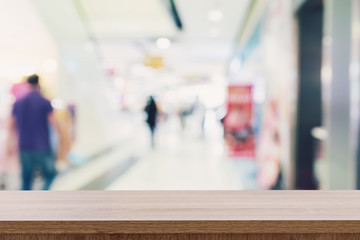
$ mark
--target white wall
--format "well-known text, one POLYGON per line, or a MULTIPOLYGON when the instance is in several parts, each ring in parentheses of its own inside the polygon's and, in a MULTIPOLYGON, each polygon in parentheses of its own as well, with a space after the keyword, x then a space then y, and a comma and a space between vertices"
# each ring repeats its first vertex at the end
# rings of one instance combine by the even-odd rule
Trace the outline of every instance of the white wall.
POLYGON ((56 44, 35 9, 29 1, 25 0, 1 0, 0 17, 0 27, 1 31, 0 46, 0 80, 12 82, 20 82, 24 76, 34 73, 39 73, 42 78, 42 83, 46 90, 55 90, 51 93, 56 93, 56 85, 58 74, 56 71, 50 73, 46 71, 43 66, 43 62, 48 59, 57 59, 57 49, 56 44))
POLYGON ((76 107, 76 139, 73 151, 79 154, 86 155, 91 155, 100 151, 110 146, 116 142, 119 137, 118 133, 115 129, 119 123, 117 114, 110 104, 106 92, 108 88, 106 82, 106 77, 100 65, 95 52, 86 52, 84 46, 88 41, 88 35, 76 9, 73 1, 44 0, 32 0, 33 3, 52 36, 55 40, 58 51, 60 62, 59 97, 69 103, 75 103, 76 107))

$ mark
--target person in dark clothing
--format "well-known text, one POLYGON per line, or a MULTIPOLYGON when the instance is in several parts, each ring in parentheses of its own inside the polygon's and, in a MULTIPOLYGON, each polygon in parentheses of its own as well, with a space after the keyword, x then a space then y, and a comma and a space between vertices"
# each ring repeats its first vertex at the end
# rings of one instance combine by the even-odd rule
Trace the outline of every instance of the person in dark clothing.
MULTIPOLYGON (((49 123, 53 126, 55 130, 59 130, 58 126, 55 121, 53 114, 53 109, 49 101, 42 96, 40 92, 39 77, 36 75, 32 75, 26 79, 31 89, 29 93, 16 101, 13 107, 11 120, 10 123, 10 138, 18 137, 18 145, 22 171, 22 190, 31 190, 34 178, 34 172, 39 169, 44 181, 43 190, 48 190, 56 175, 55 162, 55 155, 52 150, 50 141, 49 130, 49 123)), ((8 151, 14 151, 14 149, 8 149, 8 151)))
POLYGON ((151 142, 153 148, 155 146, 154 135, 155 129, 156 127, 158 111, 155 100, 154 99, 152 96, 150 96, 147 104, 144 110, 146 112, 147 116, 147 117, 146 121, 148 125, 151 132, 151 142))

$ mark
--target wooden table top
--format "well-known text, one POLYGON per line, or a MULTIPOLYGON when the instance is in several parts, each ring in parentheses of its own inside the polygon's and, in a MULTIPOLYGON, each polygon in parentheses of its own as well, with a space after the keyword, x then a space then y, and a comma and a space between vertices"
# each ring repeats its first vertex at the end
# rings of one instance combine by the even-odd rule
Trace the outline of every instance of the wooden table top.
POLYGON ((208 231, 217 232, 288 232, 296 226, 296 232, 324 232, 326 228, 338 232, 360 232, 360 191, 47 191, 35 191, 29 192, 13 191, 1 191, 0 196, 0 232, 13 233, 29 231, 59 232, 63 231, 71 233, 82 232, 140 233, 154 232, 158 233, 179 232, 204 232, 208 231))

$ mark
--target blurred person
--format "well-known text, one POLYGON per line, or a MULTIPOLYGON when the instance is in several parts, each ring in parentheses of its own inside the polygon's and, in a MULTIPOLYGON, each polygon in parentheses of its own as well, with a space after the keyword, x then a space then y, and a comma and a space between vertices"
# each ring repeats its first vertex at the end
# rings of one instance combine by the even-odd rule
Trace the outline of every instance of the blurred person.
MULTIPOLYGON (((27 81, 30 86, 30 92, 16 101, 13 107, 9 127, 9 143, 16 137, 18 138, 18 147, 22 172, 22 190, 31 190, 33 184, 35 171, 39 170, 44 181, 43 190, 48 190, 56 175, 55 162, 55 155, 51 148, 49 124, 57 131, 59 130, 53 115, 53 109, 50 102, 42 96, 40 92, 39 77, 36 75, 32 75, 28 77, 27 81)), ((14 145, 8 147, 8 152, 15 151, 14 145)))
POLYGON ((184 106, 182 108, 181 106, 178 110, 178 115, 180 120, 181 128, 182 132, 184 132, 186 125, 186 121, 187 111, 184 106))
POLYGON ((145 111, 147 115, 147 119, 146 121, 149 127, 151 134, 151 144, 153 148, 155 146, 155 142, 154 138, 155 130, 157 122, 158 109, 155 101, 153 97, 154 96, 150 96, 146 106, 144 110, 145 111))
POLYGON ((192 105, 189 105, 189 103, 182 103, 179 107, 177 113, 180 121, 181 127, 181 129, 183 133, 184 133, 186 129, 187 131, 189 120, 187 119, 191 116, 192 112, 192 105))
POLYGON ((205 134, 205 119, 206 109, 204 105, 200 100, 199 96, 196 96, 196 98, 192 106, 191 113, 196 116, 194 116, 196 121, 199 125, 196 125, 200 127, 200 137, 203 137, 205 134))

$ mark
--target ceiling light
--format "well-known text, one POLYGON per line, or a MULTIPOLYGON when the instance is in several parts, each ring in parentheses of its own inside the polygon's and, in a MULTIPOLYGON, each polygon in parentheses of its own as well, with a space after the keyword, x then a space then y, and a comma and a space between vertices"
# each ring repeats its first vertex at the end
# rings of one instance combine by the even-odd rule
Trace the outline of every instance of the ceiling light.
POLYGON ((171 41, 167 38, 159 38, 156 42, 158 48, 162 49, 166 49, 170 47, 171 45, 171 41))
POLYGON ((211 21, 217 22, 222 20, 223 16, 223 14, 221 10, 215 9, 208 12, 208 19, 211 21))

